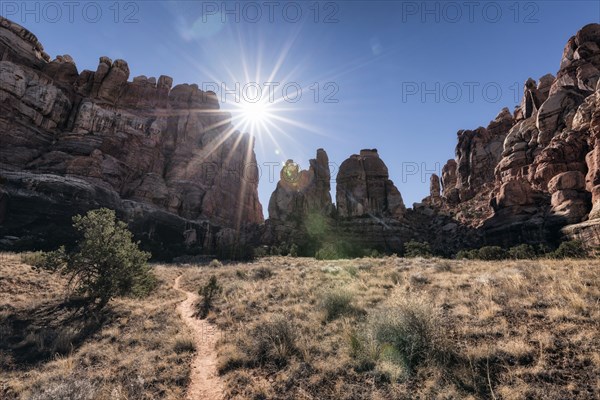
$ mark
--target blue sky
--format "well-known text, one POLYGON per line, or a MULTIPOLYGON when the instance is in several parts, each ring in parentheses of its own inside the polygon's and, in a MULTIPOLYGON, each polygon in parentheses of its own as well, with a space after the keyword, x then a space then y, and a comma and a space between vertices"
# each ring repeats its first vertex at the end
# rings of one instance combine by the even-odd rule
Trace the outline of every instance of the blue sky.
POLYGON ((333 175, 343 160, 363 148, 377 148, 408 207, 428 194, 429 173, 440 170, 447 159, 453 158, 457 130, 486 126, 505 105, 511 109, 520 101, 523 82, 529 77, 536 79, 549 72, 556 74, 565 42, 585 24, 600 21, 600 1, 414 2, 410 1, 278 2, 79 2, 70 10, 61 2, 1 2, 0 13, 36 33, 49 55, 71 54, 79 69, 96 69, 100 55, 127 60, 132 77, 168 75, 177 83, 217 84, 234 90, 239 82, 239 99, 220 93, 223 109, 232 110, 240 127, 244 128, 245 106, 253 101, 255 82, 263 92, 267 120, 246 128, 257 137, 256 153, 262 174, 258 192, 266 213, 269 198, 277 179, 269 175, 269 165, 291 158, 305 168, 318 147, 328 151, 333 175), (269 104, 267 82, 277 82, 280 86, 272 86, 276 104, 269 104), (301 87, 302 98, 295 99, 301 87))

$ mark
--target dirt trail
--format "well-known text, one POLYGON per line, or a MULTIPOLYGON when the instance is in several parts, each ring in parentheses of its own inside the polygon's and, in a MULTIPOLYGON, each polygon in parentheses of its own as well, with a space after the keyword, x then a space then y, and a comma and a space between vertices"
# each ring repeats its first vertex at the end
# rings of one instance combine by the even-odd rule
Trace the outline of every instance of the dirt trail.
POLYGON ((195 312, 194 305, 200 297, 196 294, 185 290, 180 287, 181 274, 175 281, 174 288, 187 296, 185 300, 179 304, 178 310, 185 324, 192 330, 193 338, 196 349, 196 353, 191 366, 190 383, 188 387, 186 398, 188 400, 219 400, 223 398, 223 384, 217 373, 216 362, 217 364, 217 357, 215 346, 218 339, 218 333, 217 328, 210 324, 208 321, 199 319, 194 316, 195 312))

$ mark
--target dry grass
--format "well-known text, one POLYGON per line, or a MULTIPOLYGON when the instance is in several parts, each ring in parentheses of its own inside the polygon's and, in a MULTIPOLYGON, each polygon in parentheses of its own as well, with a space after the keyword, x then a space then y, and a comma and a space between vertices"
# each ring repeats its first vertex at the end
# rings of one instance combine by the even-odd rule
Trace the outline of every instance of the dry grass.
POLYGON ((115 300, 109 309, 96 321, 84 317, 76 305, 64 303, 66 282, 59 277, 43 272, 36 272, 29 266, 21 263, 18 255, 0 254, 0 399, 99 399, 182 399, 187 385, 190 361, 194 350, 187 331, 182 324, 176 311, 176 305, 183 300, 182 295, 171 288, 179 271, 162 267, 155 267, 160 282, 157 291, 144 300, 124 299, 115 300))
POLYGON ((27 339, 43 348, 51 344, 62 354, 40 360, 14 363, 20 353, 4 344, 16 335, 6 321, 27 320, 25 332, 36 333, 50 309, 64 299, 61 281, 20 264, 18 256, 0 255, 0 382, 0 398, 68 399, 94 399, 183 398, 193 346, 174 308, 183 298, 171 288, 175 277, 183 273, 182 287, 196 293, 214 274, 222 288, 207 317, 224 332, 218 343, 219 369, 226 384, 226 399, 600 399, 600 261, 541 260, 492 262, 386 258, 331 261, 282 257, 265 258, 250 264, 226 264, 215 269, 205 266, 163 266, 154 268, 161 283, 158 291, 146 300, 116 300, 101 326, 82 337, 79 325, 67 322, 58 312, 62 340, 44 341, 34 335, 27 339))
MULTIPOLYGON (((508 261, 496 262, 385 258, 329 261, 271 256, 251 264, 227 265, 211 273, 216 275, 224 290, 209 316, 225 333, 219 344, 219 367, 227 383, 228 399, 432 399, 436 398, 451 399, 600 399, 600 262, 592 260, 574 261, 564 260, 508 261), (285 339, 266 328, 274 321, 281 321, 282 315, 294 331, 285 339), (263 348, 282 346, 272 362, 247 347, 263 348), (396 328, 389 341, 378 327, 383 321, 396 328), (271 270, 267 277, 255 280, 253 270, 271 270)), ((204 268, 192 268, 183 282, 189 291, 206 284, 209 275, 204 268)))

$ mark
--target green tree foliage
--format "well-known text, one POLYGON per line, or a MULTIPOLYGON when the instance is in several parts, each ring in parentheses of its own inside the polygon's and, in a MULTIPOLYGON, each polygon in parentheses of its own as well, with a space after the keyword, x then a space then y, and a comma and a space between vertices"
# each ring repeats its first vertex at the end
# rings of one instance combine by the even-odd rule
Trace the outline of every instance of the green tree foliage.
POLYGON ((81 236, 74 251, 69 253, 62 247, 58 250, 46 254, 42 267, 48 269, 56 271, 69 277, 70 283, 75 288, 75 293, 88 299, 90 303, 96 304, 98 308, 104 307, 115 296, 143 296, 148 294, 155 285, 155 278, 147 264, 151 254, 139 250, 139 243, 133 242, 133 236, 124 222, 118 221, 113 210, 103 208, 88 212, 85 216, 78 215, 73 218, 74 228, 81 236))
POLYGON ((509 257, 513 259, 533 259, 537 257, 537 255, 534 247, 528 244, 522 244, 509 248, 508 253, 509 257))
POLYGON ((432 255, 429 243, 425 242, 420 242, 412 240, 404 244, 405 257, 431 257, 432 255))
POLYGON ((587 254, 582 242, 578 241, 566 241, 561 243, 557 249, 552 253, 551 252, 551 257, 560 259, 569 258, 586 258, 587 254))

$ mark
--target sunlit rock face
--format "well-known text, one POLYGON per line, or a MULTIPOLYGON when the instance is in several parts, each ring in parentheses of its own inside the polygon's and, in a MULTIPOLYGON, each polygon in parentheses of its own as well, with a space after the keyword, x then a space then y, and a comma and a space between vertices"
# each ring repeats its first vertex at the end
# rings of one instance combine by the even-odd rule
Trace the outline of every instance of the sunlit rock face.
POLYGON ((262 208, 257 195, 258 169, 253 149, 255 141, 249 136, 233 130, 229 114, 221 111, 215 93, 202 91, 195 85, 178 85, 172 88, 172 79, 166 75, 158 78, 139 76, 130 81, 130 69, 125 61, 101 57, 96 71, 78 71, 73 59, 65 54, 51 61, 33 34, 0 16, 0 147, 0 174, 3 178, 0 241, 3 247, 37 245, 48 248, 63 238, 50 232, 68 232, 71 214, 102 206, 114 208, 135 227, 139 227, 138 235, 154 242, 176 246, 214 247, 214 232, 220 227, 238 231, 249 225, 263 223, 262 208))
POLYGON ((505 108, 487 128, 459 132, 455 161, 450 161, 442 171, 443 201, 442 208, 456 213, 473 226, 481 226, 489 242, 508 245, 520 242, 537 242, 558 241, 562 236, 589 238, 595 236, 585 231, 597 229, 594 220, 600 217, 600 189, 598 147, 600 108, 600 24, 590 24, 581 29, 566 45, 557 75, 546 74, 537 81, 530 78, 524 85, 523 101, 511 116, 505 108), (579 226, 562 228, 571 224, 583 224, 579 226), (469 215, 466 211, 478 210, 469 215), (489 200, 489 207, 483 204, 489 200))

